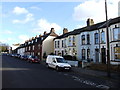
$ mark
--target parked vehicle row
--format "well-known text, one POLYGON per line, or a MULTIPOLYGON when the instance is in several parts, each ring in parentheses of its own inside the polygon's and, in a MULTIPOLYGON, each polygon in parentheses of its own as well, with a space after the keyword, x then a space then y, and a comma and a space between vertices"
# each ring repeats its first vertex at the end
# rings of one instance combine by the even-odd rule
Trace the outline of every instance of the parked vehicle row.
MULTIPOLYGON (((57 70, 58 71, 62 70, 66 70, 70 71, 71 69, 71 65, 67 63, 67 61, 61 56, 52 55, 48 55, 46 59, 46 65, 48 68, 52 68, 57 70)), ((39 60, 36 56, 30 55, 26 55, 14 54, 10 54, 11 57, 19 58, 19 59, 27 61, 31 63, 40 63, 40 58, 39 60)))
POLYGON ((9 56, 21 59, 22 60, 29 61, 27 62, 34 63, 40 63, 40 59, 37 58, 37 56, 30 55, 26 55, 14 54, 9 54, 9 56))

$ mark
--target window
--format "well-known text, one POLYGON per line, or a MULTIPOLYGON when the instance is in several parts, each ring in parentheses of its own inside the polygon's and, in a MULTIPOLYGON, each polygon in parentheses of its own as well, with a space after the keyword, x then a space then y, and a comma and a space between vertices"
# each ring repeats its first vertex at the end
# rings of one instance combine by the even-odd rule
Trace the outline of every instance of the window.
POLYGON ((73 36, 73 42, 75 42, 75 36, 73 36))
POLYGON ((87 59, 90 59, 90 49, 87 49, 87 59))
POLYGON ((64 47, 64 40, 62 40, 62 47, 64 47))
POLYGON ((87 44, 90 44, 90 36, 91 35, 87 34, 87 44))
POLYGON ((114 28, 113 31, 113 39, 114 41, 119 40, 120 40, 120 28, 114 28))
POLYGON ((57 42, 55 40, 55 48, 57 48, 57 44, 56 46, 57 42))
POLYGON ((34 44, 33 46, 33 51, 34 49, 34 44))
POLYGON ((72 46, 72 41, 71 43, 72 40, 71 39, 73 38, 69 37, 69 46, 72 46))
POLYGON ((76 51, 74 47, 73 50, 73 55, 76 55, 76 51))
POLYGON ((64 47, 66 48, 67 47, 66 42, 66 38, 64 41, 64 47))
POLYGON ((101 33, 101 42, 102 44, 106 43, 105 36, 105 32, 103 30, 101 33))
POLYGON ((85 49, 82 49, 82 59, 85 59, 85 49))
POLYGON ((40 49, 40 44, 38 44, 38 49, 40 49))
POLYGON ((27 51, 27 47, 25 48, 26 50, 24 51, 27 51))
POLYGON ((29 45, 29 49, 30 51, 30 47, 29 45))
POLYGON ((64 51, 62 49, 62 57, 64 55, 64 51))
POLYGON ((69 42, 71 42, 71 37, 69 37, 69 42))
POLYGON ((41 40, 43 40, 43 37, 41 37, 41 40))
POLYGON ((32 43, 33 45, 33 40, 32 43))
POLYGON ((29 45, 31 42, 28 42, 29 45))
POLYGON ((73 36, 73 46, 75 46, 75 36, 73 36))
POLYGON ((40 54, 40 52, 38 52, 38 57, 40 54))
POLYGON ((99 36, 98 35, 100 34, 96 33, 95 34, 94 36, 95 40, 95 44, 98 44, 99 42, 99 36))
POLYGON ((55 55, 57 55, 56 52, 55 50, 55 55))
POLYGON ((37 43, 37 38, 36 41, 37 43))
POLYGON ((59 47, 60 42, 58 40, 58 49, 59 47))
POLYGON ((115 60, 119 60, 120 62, 120 45, 119 47, 115 47, 114 49, 115 55, 115 60))
POLYGON ((81 39, 82 42, 82 45, 86 44, 85 43, 85 35, 82 35, 81 37, 82 41, 81 39))

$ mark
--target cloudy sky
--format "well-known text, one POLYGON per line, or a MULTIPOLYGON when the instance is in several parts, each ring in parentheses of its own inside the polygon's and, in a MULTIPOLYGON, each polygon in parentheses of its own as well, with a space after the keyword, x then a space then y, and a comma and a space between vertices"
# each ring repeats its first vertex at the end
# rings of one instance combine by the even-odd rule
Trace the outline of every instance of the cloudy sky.
MULTIPOLYGON (((51 28, 54 28, 56 32, 58 35, 62 34, 63 28, 68 28, 69 31, 73 30, 77 28, 82 28, 80 27, 86 26, 86 21, 88 18, 92 18, 96 24, 97 23, 103 21, 105 21, 105 15, 104 0, 81 0, 74 2, 72 1, 74 0, 68 0, 65 2, 59 0, 59 2, 54 2, 46 2, 40 1, 34 2, 34 0, 29 2, 30 1, 26 2, 10 2, 9 0, 5 2, 4 1, 0 3, 0 27, 0 42, 8 43, 10 45, 18 43, 23 43, 30 38, 43 33, 45 31, 49 32, 51 28)), ((108 8, 108 18, 114 18, 118 16, 118 1, 120 1, 120 0, 107 0, 108 8)))

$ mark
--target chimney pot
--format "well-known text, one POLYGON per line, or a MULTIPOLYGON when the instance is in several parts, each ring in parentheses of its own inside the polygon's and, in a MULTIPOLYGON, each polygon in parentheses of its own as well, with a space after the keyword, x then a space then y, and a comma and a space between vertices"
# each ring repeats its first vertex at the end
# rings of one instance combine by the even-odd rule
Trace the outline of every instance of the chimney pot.
POLYGON ((44 33, 45 36, 47 34, 45 30, 44 33))
POLYGON ((68 29, 66 28, 63 29, 63 34, 68 33, 68 29))
POLYGON ((54 27, 53 29, 52 27, 50 32, 55 32, 54 27))
POLYGON ((87 21, 87 26, 90 26, 94 24, 94 23, 93 19, 88 18, 87 21))
POLYGON ((41 35, 40 33, 39 37, 43 36, 41 35))

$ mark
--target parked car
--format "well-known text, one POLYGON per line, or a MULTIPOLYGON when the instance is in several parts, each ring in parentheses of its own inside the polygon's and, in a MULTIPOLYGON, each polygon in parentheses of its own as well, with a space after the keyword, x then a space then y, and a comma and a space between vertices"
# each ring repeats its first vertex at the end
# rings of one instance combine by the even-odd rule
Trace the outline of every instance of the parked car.
POLYGON ((36 57, 38 56, 34 56, 30 55, 28 58, 28 62, 33 63, 40 63, 40 60, 36 57))
POLYGON ((16 57, 19 58, 22 56, 19 54, 18 53, 16 57))
POLYGON ((20 59, 24 60, 28 60, 28 56, 26 55, 21 55, 20 59))
POLYGON ((66 62, 68 61, 64 61, 66 60, 61 56, 52 55, 48 55, 46 60, 46 64, 48 68, 49 67, 56 69, 57 71, 62 70, 71 70, 71 65, 66 62))

